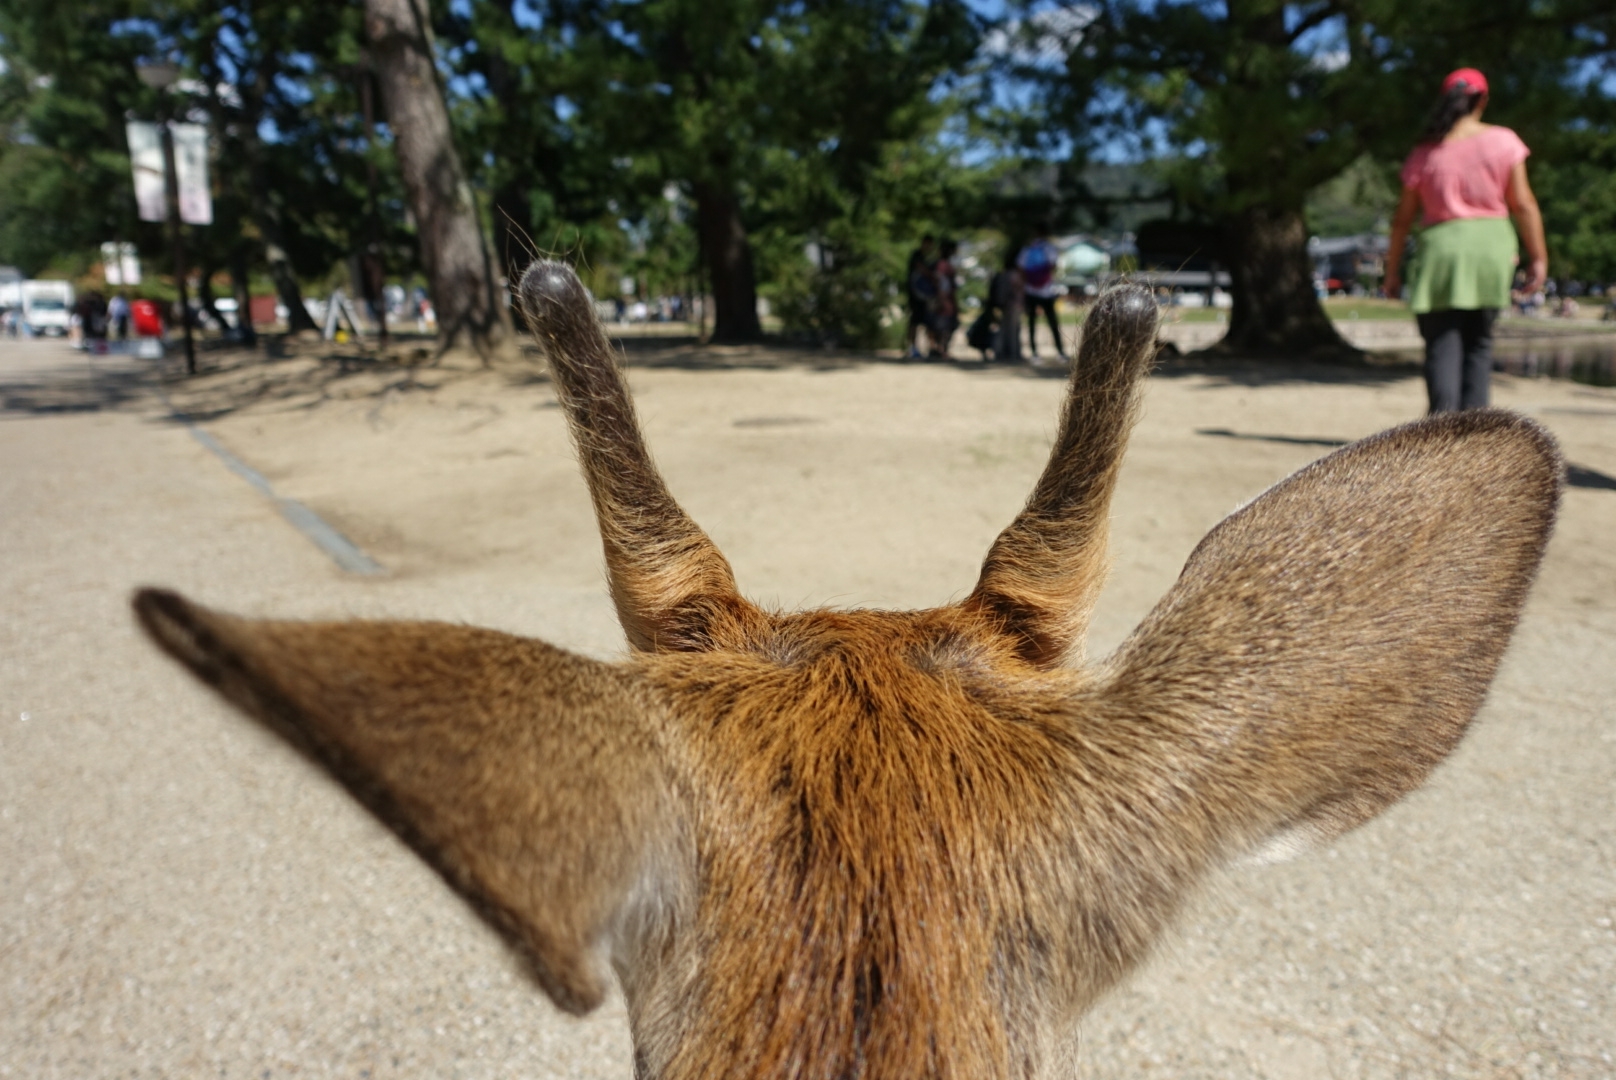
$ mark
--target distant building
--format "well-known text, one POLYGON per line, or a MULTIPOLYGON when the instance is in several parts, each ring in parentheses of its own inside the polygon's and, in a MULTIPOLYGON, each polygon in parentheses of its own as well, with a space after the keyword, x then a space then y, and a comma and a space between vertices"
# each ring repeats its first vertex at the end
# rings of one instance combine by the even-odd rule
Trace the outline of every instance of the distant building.
POLYGON ((1340 237, 1311 237, 1307 244, 1307 251, 1314 264, 1314 276, 1321 289, 1332 292, 1362 293, 1375 286, 1366 286, 1364 279, 1378 280, 1383 276, 1385 256, 1389 248, 1389 237, 1370 233, 1340 237))

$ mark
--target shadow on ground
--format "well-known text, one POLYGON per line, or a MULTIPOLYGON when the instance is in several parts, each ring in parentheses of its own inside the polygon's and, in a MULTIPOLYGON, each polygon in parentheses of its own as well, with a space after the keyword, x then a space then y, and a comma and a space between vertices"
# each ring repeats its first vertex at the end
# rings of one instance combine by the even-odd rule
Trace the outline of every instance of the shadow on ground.
POLYGON ((14 373, 0 373, 0 420, 39 416, 98 412, 125 408, 146 397, 156 382, 156 374, 148 362, 132 362, 130 357, 92 357, 72 353, 75 359, 67 364, 37 367, 14 373))
MULTIPOLYGON (((549 383, 541 353, 529 345, 518 355, 487 367, 473 355, 450 355, 435 362, 419 341, 403 341, 386 351, 361 343, 335 344, 279 336, 250 349, 219 341, 199 342, 197 376, 184 376, 177 352, 162 361, 139 361, 130 356, 80 357, 84 373, 42 368, 0 376, 0 415, 87 412, 128 407, 157 386, 169 393, 175 409, 196 422, 219 419, 251 406, 310 411, 329 401, 382 400, 419 391, 433 391, 468 379, 500 381, 513 387, 549 383)), ((1065 379, 1064 366, 1036 367, 1023 363, 996 363, 962 355, 939 361, 908 360, 896 353, 822 349, 778 341, 742 346, 704 345, 692 336, 633 336, 616 340, 625 367, 699 371, 754 370, 840 371, 872 364, 925 365, 998 378, 1065 379)), ((1154 375, 1166 379, 1197 377, 1214 385, 1263 386, 1281 384, 1382 384, 1410 377, 1408 364, 1379 361, 1345 364, 1188 360, 1165 354, 1154 375)))
MULTIPOLYGON (((1195 433, 1203 436, 1304 446, 1314 446, 1326 448, 1336 448, 1348 445, 1348 440, 1323 437, 1299 436, 1237 432, 1226 428, 1198 428, 1195 433)), ((1582 489, 1616 491, 1616 478, 1594 469, 1567 463, 1566 486, 1582 489)))
POLYGON ((1206 436, 1292 445, 1326 447, 1333 448, 1347 445, 1349 440, 1323 437, 1293 436, 1236 432, 1225 428, 1197 428, 1196 434, 1206 436))
POLYGON ((1598 490, 1616 491, 1616 478, 1595 470, 1568 463, 1567 474, 1567 485, 1574 488, 1598 490))

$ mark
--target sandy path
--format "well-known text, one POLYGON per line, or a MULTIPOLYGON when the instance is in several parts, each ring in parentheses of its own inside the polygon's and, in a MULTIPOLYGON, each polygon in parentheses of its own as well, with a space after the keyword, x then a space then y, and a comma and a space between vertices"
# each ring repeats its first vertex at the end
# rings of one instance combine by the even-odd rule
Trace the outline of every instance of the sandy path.
MULTIPOLYGON (((136 369, 101 359, 91 380, 84 361, 54 346, 0 344, 0 569, 10 601, 0 639, 0 1076, 628 1076, 626 1032, 615 1007, 582 1023, 559 1018, 435 878, 313 771, 189 684, 137 640, 121 607, 130 585, 158 581, 251 614, 424 616, 481 622, 605 656, 623 647, 600 582, 598 543, 549 385, 528 373, 334 371, 295 359, 202 378, 175 400, 286 495, 312 506, 390 569, 381 580, 344 576, 183 431, 168 423, 136 369)), ((1087 1076, 1616 1076, 1616 669, 1616 391, 1504 378, 1495 396, 1549 424, 1580 469, 1521 633, 1475 733, 1426 790, 1333 847, 1284 866, 1233 872, 1146 970, 1087 1020, 1087 1076)), ((934 605, 968 590, 983 550, 1019 505, 1042 463, 1062 383, 1016 370, 864 363, 824 355, 670 350, 639 352, 630 375, 653 447, 676 494, 727 552, 748 595, 780 605, 934 605)), ((1227 511, 1332 446, 1419 414, 1423 390, 1408 375, 1232 370, 1168 373, 1153 380, 1115 508, 1116 570, 1095 622, 1092 651, 1107 652, 1166 589, 1194 542, 1227 511)))

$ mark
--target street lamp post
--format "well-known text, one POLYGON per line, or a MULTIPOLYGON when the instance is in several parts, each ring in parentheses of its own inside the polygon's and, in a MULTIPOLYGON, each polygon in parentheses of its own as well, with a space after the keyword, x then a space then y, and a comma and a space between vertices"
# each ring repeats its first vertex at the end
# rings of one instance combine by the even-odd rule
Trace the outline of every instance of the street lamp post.
MULTIPOLYGON (((189 309, 182 231, 179 210, 178 183, 173 136, 166 107, 163 119, 159 126, 164 159, 166 214, 174 261, 174 272, 179 296, 181 320, 185 350, 187 374, 196 374, 195 353, 189 309)), ((137 76, 147 85, 161 91, 172 85, 178 78, 178 68, 171 62, 137 65, 137 76)))

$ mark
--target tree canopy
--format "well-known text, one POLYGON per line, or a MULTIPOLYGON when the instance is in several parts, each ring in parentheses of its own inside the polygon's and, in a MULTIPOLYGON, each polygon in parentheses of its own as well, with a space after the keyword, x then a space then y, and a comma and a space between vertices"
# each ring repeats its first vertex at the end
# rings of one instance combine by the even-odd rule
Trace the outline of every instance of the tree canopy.
POLYGON ((1314 298, 1306 236, 1321 229, 1373 227, 1443 72, 1462 64, 1482 67, 1494 85, 1490 119, 1517 127, 1530 145, 1556 275, 1616 279, 1616 123, 1612 103, 1612 11, 1593 0, 1429 0, 1090 0, 991 7, 941 0, 388 0, 415 14, 434 77, 409 83, 442 103, 448 122, 430 153, 462 178, 433 186, 410 181, 402 123, 421 103, 384 100, 385 62, 358 0, 14 0, 0 11, 0 259, 30 272, 83 273, 104 241, 132 239, 161 266, 166 252, 160 227, 135 220, 123 122, 181 116, 210 127, 216 223, 187 232, 196 273, 229 272, 243 296, 251 278, 267 277, 293 313, 302 313, 301 290, 385 275, 447 293, 426 253, 451 204, 461 206, 493 278, 512 276, 535 249, 575 254, 599 294, 626 278, 648 292, 708 293, 716 299, 715 338, 739 341, 759 333, 756 296, 768 297, 789 328, 822 340, 871 345, 901 294, 904 254, 921 231, 1019 238, 1042 216, 1114 231, 1160 213, 1198 235, 1235 282, 1229 348, 1292 352, 1340 347, 1314 298), (179 63, 182 80, 165 93, 141 84, 135 66, 159 58, 179 63))
POLYGON ((1060 65, 1031 73, 1048 87, 1048 120, 1082 153, 1122 137, 1142 140, 1159 159, 1176 204, 1187 218, 1219 226, 1223 242, 1213 254, 1233 273, 1235 302, 1227 344, 1244 351, 1332 348, 1340 343, 1316 301, 1306 252, 1308 196, 1367 155, 1391 163, 1407 153, 1445 72, 1463 65, 1487 70, 1494 89, 1490 118, 1518 128, 1529 141, 1552 142, 1567 124, 1587 116, 1573 82, 1610 55, 1614 17, 1608 4, 1574 0, 1502 0, 1484 5, 1455 0, 1314 0, 1304 3, 1254 0, 1086 0, 1069 11, 1060 65))

